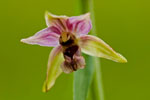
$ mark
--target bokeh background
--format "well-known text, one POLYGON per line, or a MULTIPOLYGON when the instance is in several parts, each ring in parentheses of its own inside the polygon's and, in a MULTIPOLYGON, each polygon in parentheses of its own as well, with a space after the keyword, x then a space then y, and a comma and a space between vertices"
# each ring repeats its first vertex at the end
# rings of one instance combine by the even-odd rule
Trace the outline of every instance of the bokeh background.
MULTIPOLYGON (((44 14, 45 10, 49 10, 51 12, 59 15, 64 14, 72 17, 75 13, 74 7, 78 5, 75 4, 76 0, 1 0, 0 3, 0 100, 72 100, 73 92, 72 88, 73 82, 73 74, 66 75, 64 74, 60 76, 55 85, 48 93, 41 92, 43 83, 45 79, 46 73, 46 67, 49 53, 52 48, 44 47, 27 45, 20 42, 20 39, 33 35, 36 32, 46 27, 44 18, 44 14)), ((105 96, 105 100, 150 100, 150 38, 150 0, 94 0, 94 6, 96 21, 97 33, 103 40, 109 44, 117 51, 124 55, 128 60, 128 64, 121 64, 110 61, 109 60, 101 59, 102 71, 105 96)))

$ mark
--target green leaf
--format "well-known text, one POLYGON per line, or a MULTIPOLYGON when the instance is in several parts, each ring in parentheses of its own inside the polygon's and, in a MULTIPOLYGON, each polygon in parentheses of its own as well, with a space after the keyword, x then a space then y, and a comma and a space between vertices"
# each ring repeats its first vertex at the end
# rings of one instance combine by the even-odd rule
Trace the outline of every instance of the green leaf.
POLYGON ((48 65, 47 72, 46 81, 44 82, 43 91, 43 92, 47 92, 55 83, 55 82, 58 77, 62 72, 61 68, 60 67, 61 64, 64 60, 62 52, 62 48, 59 46, 57 47, 55 47, 51 52, 49 56, 48 65))
POLYGON ((86 100, 88 92, 88 90, 92 81, 94 71, 94 67, 92 61, 93 63, 92 58, 93 57, 85 56, 84 55, 86 63, 86 67, 83 69, 79 70, 75 72, 74 73, 74 98, 72 99, 77 100, 86 100))

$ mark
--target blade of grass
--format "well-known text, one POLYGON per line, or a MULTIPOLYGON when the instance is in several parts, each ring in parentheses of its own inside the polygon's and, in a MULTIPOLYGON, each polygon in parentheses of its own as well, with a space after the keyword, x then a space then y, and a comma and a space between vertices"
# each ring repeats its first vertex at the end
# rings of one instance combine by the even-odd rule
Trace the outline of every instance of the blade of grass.
MULTIPOLYGON (((86 63, 86 68, 82 70, 78 70, 78 71, 74 73, 74 89, 73 89, 74 91, 73 94, 74 92, 73 96, 73 100, 86 100, 88 93, 88 92, 90 85, 92 82, 94 71, 93 61, 93 57, 91 57, 87 55, 83 55, 85 59, 86 63)), ((76 0, 75 4, 76 3, 75 9, 76 15, 82 14, 87 12, 89 11, 85 9, 86 7, 86 5, 83 0, 76 0)))
POLYGON ((92 81, 94 69, 93 63, 91 63, 93 59, 90 59, 92 58, 86 55, 84 55, 86 62, 86 68, 82 70, 78 70, 78 71, 74 73, 74 100, 86 100, 87 96, 88 90, 92 81))
MULTIPOLYGON (((84 70, 80 70, 74 73, 74 100, 86 100, 91 81, 93 76, 93 80, 90 93, 92 97, 93 100, 104 100, 104 96, 102 77, 100 62, 99 58, 95 58, 88 56, 86 56, 86 68, 84 70), (93 75, 93 70, 94 72, 94 78, 93 75)), ((91 13, 91 17, 93 26, 91 33, 93 35, 97 35, 96 32, 95 20, 94 13, 93 4, 93 0, 76 0, 76 14, 80 14, 84 13, 89 12, 91 13)))
MULTIPOLYGON (((93 100, 105 100, 104 95, 103 83, 102 76, 101 67, 100 63, 100 59, 98 58, 94 58, 94 63, 95 69, 94 76, 91 88, 91 91, 93 100)), ((87 3, 88 7, 88 8, 91 14, 91 16, 93 27, 91 33, 93 35, 97 36, 96 26, 95 21, 95 17, 93 0, 86 0, 88 4, 87 3)))

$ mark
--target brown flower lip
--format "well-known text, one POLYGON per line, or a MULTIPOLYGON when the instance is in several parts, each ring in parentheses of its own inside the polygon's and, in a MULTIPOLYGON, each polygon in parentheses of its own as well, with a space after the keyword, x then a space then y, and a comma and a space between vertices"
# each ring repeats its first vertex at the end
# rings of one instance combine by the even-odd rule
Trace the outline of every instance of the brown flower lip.
POLYGON ((60 36, 59 41, 59 42, 63 49, 63 55, 65 60, 61 65, 62 70, 66 73, 70 73, 77 70, 77 69, 81 69, 85 67, 85 61, 84 59, 81 55, 81 50, 77 42, 77 41, 76 37, 72 34, 68 33, 64 33, 62 34, 66 34, 66 39, 68 40, 64 41, 63 42, 62 36, 60 36))

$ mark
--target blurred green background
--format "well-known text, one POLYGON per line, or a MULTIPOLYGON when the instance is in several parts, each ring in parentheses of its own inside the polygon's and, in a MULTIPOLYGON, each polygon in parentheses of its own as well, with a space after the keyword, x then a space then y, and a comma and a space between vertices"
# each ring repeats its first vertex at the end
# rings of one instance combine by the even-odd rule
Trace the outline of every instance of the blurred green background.
MULTIPOLYGON (((33 35, 36 32, 46 27, 44 18, 44 14, 45 10, 49 10, 51 12, 59 15, 64 14, 69 16, 73 16, 75 14, 74 9, 76 0, 5 0, 1 0, 0 5, 0 60, 0 100, 72 100, 73 92, 72 88, 73 82, 72 78, 73 74, 68 75, 64 74, 60 76, 55 85, 48 93, 41 92, 43 83, 45 79, 46 73, 46 67, 49 53, 52 48, 44 47, 27 45, 20 42, 20 39, 33 35)), ((100 37, 117 51, 124 55, 128 60, 128 64, 121 64, 113 62, 108 60, 102 59, 101 61, 105 96, 105 100, 150 100, 150 38, 150 0, 94 0, 94 7, 96 20, 96 24, 99 37, 100 37)))

